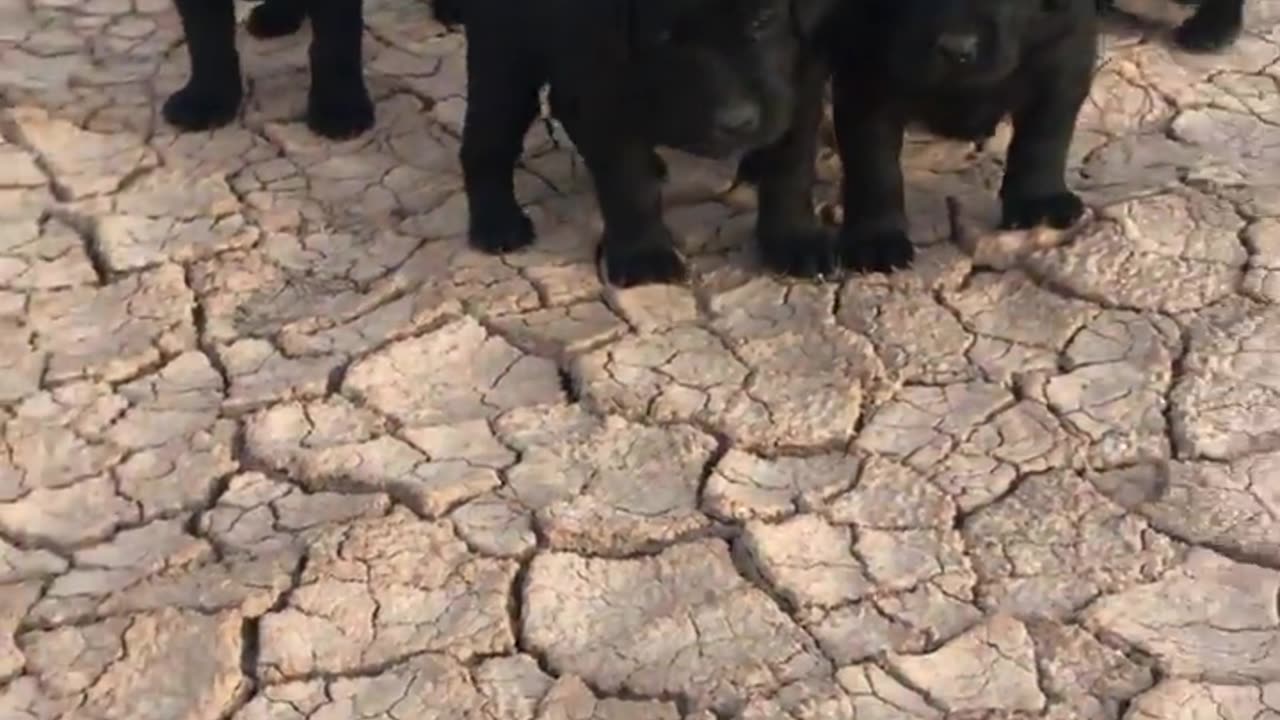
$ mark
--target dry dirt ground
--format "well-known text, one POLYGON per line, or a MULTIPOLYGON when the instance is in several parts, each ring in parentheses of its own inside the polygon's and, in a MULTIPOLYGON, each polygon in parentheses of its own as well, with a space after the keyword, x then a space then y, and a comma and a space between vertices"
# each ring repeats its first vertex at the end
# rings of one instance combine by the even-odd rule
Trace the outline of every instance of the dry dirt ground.
POLYGON ((725 189, 731 167, 673 158, 670 216, 698 270, 691 287, 604 292, 591 265, 597 221, 584 174, 559 136, 537 127, 519 183, 543 235, 537 248, 499 260, 466 251, 457 149, 464 85, 460 36, 434 25, 416 0, 370 0, 367 64, 380 115, 373 134, 341 145, 314 139, 297 120, 305 102, 305 38, 240 42, 252 92, 241 122, 212 134, 178 137, 155 117, 158 102, 185 78, 185 54, 168 0, 0 0, 0 430, 0 718, 162 720, 863 720, 988 719, 1277 720, 1280 708, 1280 0, 1250 0, 1250 31, 1228 55, 1205 58, 1170 51, 1148 25, 1113 33, 1078 139, 1072 177, 1096 212, 1074 241, 979 266, 949 239, 945 197, 961 198, 969 224, 989 223, 999 155, 919 140, 911 146, 912 206, 923 258, 911 273, 816 283, 787 283, 758 272, 748 252, 752 198, 725 189))

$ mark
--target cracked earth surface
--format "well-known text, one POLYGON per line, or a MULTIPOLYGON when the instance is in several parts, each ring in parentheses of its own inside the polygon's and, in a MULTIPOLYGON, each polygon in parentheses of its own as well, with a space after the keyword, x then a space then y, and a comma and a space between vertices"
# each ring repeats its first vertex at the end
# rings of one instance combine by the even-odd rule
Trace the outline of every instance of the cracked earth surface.
MULTIPOLYGON (((1112 26, 1072 155, 1071 179, 1094 213, 1070 241, 1014 246, 990 231, 1004 131, 989 151, 912 137, 905 154, 920 262, 900 275, 790 283, 760 272, 749 249, 753 198, 729 184, 732 168, 669 154, 668 216, 695 268, 690 286, 606 290, 592 265, 598 220, 584 171, 554 125, 535 126, 516 183, 541 234, 536 247, 499 259, 468 251, 457 147, 464 101, 463 38, 433 23, 417 0, 369 0, 366 60, 379 123, 367 136, 339 144, 313 138, 298 120, 305 102, 307 33, 273 42, 239 38, 250 94, 238 122, 214 133, 178 136, 156 118, 157 103, 186 78, 185 54, 170 0, 0 0, 0 529, 0 718, 7 720, 949 720, 1280 720, 1280 0, 1248 0, 1248 32, 1224 55, 1195 57, 1168 48, 1157 24, 1112 26)), ((823 196, 833 196, 834 160, 822 158, 823 196)))

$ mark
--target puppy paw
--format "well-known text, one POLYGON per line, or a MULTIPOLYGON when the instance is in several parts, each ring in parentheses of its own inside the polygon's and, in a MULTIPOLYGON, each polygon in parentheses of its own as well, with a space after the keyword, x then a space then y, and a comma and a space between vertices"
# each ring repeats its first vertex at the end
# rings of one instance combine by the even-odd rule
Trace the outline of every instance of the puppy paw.
POLYGON ((914 261, 915 250, 907 234, 900 229, 882 229, 870 231, 846 230, 841 232, 836 251, 842 267, 861 273, 889 273, 910 267, 914 261))
POLYGON ((1225 20, 1219 17, 1205 13, 1197 13, 1189 18, 1177 28, 1174 34, 1175 42, 1183 49, 1192 52, 1208 53, 1223 50, 1235 41, 1241 30, 1241 26, 1233 20, 1225 20))
POLYGON ((352 83, 341 87, 341 89, 313 91, 309 99, 307 114, 307 125, 316 134, 326 138, 338 140, 354 138, 373 127, 375 120, 375 111, 373 103, 362 83, 352 83))
POLYGON ((238 79, 233 82, 229 81, 213 87, 202 87, 193 82, 170 96, 165 102, 162 108, 162 114, 168 123, 183 131, 203 131, 227 125, 235 119, 239 109, 243 93, 238 79))
POLYGON ((293 34, 300 29, 306 16, 306 6, 292 0, 263 0, 252 9, 249 15, 246 27, 251 36, 261 39, 277 38, 293 34))
POLYGON ((508 212, 491 213, 487 212, 473 213, 473 217, 481 217, 489 219, 480 223, 473 219, 468 242, 475 249, 488 254, 501 254, 518 250, 531 245, 535 239, 534 227, 530 219, 517 209, 508 212))
POLYGON ((1073 193, 1064 192, 1059 194, 1037 197, 1020 197, 1006 198, 1003 203, 1003 216, 1000 228, 1010 230, 1021 230, 1046 225, 1054 229, 1062 230, 1070 228, 1084 215, 1085 207, 1081 199, 1073 193))
POLYGON ((771 271, 793 277, 812 278, 832 274, 839 266, 832 234, 821 227, 810 227, 778 232, 760 233, 758 240, 763 265, 771 271))
POLYGON ((671 243, 669 233, 665 237, 642 243, 633 243, 621 246, 609 242, 606 236, 601 249, 604 274, 608 283, 617 288, 625 288, 647 284, 669 284, 681 282, 689 276, 687 266, 671 243))

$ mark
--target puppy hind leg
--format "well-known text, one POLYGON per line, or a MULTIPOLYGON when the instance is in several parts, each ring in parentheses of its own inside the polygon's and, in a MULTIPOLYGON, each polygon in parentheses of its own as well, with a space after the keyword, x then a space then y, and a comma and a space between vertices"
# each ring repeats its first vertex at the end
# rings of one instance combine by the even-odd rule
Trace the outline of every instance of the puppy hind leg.
POLYGON ((762 262, 771 270, 792 276, 813 277, 831 273, 838 265, 832 236, 815 217, 812 194, 816 179, 815 166, 819 133, 823 110, 823 93, 827 72, 823 63, 811 59, 801 67, 798 76, 796 103, 789 129, 778 142, 748 154, 739 164, 739 180, 757 183, 759 202, 756 234, 762 262))
POLYGON ((469 243, 479 251, 495 254, 513 251, 529 245, 534 241, 534 226, 518 205, 514 190, 514 171, 522 151, 524 137, 539 112, 539 93, 543 79, 517 53, 473 32, 467 47, 468 93, 460 155, 469 207, 469 243))
POLYGON ((363 77, 362 46, 364 25, 361 0, 310 0, 308 11, 312 21, 313 37, 309 50, 311 81, 308 100, 307 125, 318 135, 335 139, 353 138, 371 128, 374 123, 375 111, 363 77))
POLYGON ((226 125, 236 117, 243 93, 238 54, 235 45, 235 20, 232 0, 174 0, 182 23, 191 67, 191 75, 186 85, 168 98, 161 109, 167 122, 184 131, 198 131, 226 125))
POLYGON ((296 32, 300 29, 307 15, 308 0, 261 0, 250 13, 247 23, 247 31, 256 38, 265 39, 287 36, 296 32))
POLYGON ((886 273, 911 266, 914 259, 914 249, 910 240, 905 212, 904 183, 900 162, 905 122, 897 113, 884 106, 866 103, 861 92, 843 87, 838 75, 835 80, 834 114, 837 139, 843 170, 843 188, 844 219, 837 244, 837 254, 843 268, 866 273, 886 273))
POLYGON ((1196 12, 1175 30, 1175 40, 1183 48, 1189 51, 1204 52, 1218 51, 1232 44, 1242 31, 1244 0, 1203 0, 1196 12))

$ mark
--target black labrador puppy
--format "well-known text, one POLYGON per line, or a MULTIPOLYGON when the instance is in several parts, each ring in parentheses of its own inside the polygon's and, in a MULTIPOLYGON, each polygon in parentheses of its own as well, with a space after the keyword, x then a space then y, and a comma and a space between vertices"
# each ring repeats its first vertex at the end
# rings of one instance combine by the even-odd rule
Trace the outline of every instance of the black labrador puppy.
MULTIPOLYGON (((437 18, 463 22, 467 35, 468 100, 460 155, 470 209, 470 241, 474 247, 492 254, 515 250, 533 242, 533 226, 514 198, 513 174, 526 132, 538 113, 540 88, 549 86, 552 111, 571 137, 592 176, 605 227, 601 250, 608 282, 619 287, 681 280, 687 272, 662 217, 659 164, 654 161, 654 146, 666 146, 709 157, 721 157, 788 140, 816 151, 816 126, 820 117, 823 69, 808 55, 805 43, 834 2, 824 0, 436 0, 437 18)), ((766 255, 782 266, 790 266, 797 232, 821 235, 810 202, 813 168, 782 167, 761 184, 760 238, 766 255), (804 214, 805 225, 784 218, 804 214), (790 208, 803 203, 803 213, 790 208)))
MULTIPOLYGON (((267 0, 253 9, 247 29, 257 37, 275 37, 296 31, 308 15, 312 20, 313 36, 309 52, 311 76, 306 123, 316 134, 337 139, 353 137, 371 128, 374 122, 374 107, 363 79, 362 52, 363 25, 362 0, 267 0)), ((235 43, 235 22, 233 0, 174 0, 182 22, 192 71, 188 83, 168 98, 162 109, 166 121, 187 132, 223 126, 236 118, 243 92, 239 59, 235 43)))
MULTIPOLYGON (((1180 25, 1175 32, 1175 41, 1183 48, 1190 51, 1208 52, 1220 50, 1232 44, 1242 31, 1244 0, 1174 0, 1180 4, 1198 5, 1195 13, 1180 25)), ((1098 0, 1099 11, 1111 10, 1114 6, 1114 0, 1098 0)))
POLYGON ((887 272, 910 265, 914 257, 904 206, 904 184, 900 161, 904 130, 912 122, 947 138, 979 141, 991 137, 1002 118, 1011 116, 1014 129, 1001 190, 1003 228, 1028 228, 1044 224, 1057 228, 1069 228, 1084 214, 1084 203, 1065 185, 1065 167, 1078 113, 1091 88, 1097 49, 1096 0, 859 0, 845 3, 839 16, 831 22, 842 41, 830 44, 835 128, 843 169, 844 220, 834 250, 843 267, 862 272, 887 272))

